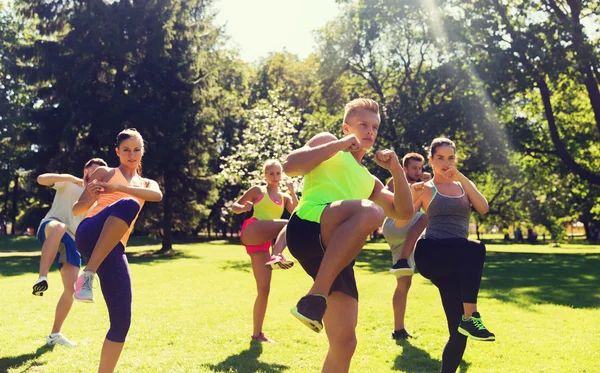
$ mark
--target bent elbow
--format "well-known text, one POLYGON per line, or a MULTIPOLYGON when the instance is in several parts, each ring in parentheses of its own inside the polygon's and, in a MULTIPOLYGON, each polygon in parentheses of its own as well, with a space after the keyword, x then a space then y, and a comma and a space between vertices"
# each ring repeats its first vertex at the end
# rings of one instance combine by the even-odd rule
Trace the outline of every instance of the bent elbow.
POLYGON ((490 206, 486 205, 484 206, 478 210, 479 213, 483 215, 487 214, 489 211, 489 207, 490 206))
POLYGON ((282 165, 282 169, 285 174, 290 177, 300 176, 300 172, 299 174, 298 170, 294 169, 293 164, 292 164, 287 160, 285 161, 284 161, 282 165))

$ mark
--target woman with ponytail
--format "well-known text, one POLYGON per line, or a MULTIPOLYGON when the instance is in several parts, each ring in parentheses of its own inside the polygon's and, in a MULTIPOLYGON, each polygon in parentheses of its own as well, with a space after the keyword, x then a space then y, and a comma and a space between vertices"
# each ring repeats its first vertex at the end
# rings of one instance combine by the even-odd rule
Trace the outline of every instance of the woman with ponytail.
POLYGON ((116 168, 98 167, 91 176, 88 185, 73 208, 73 214, 76 216, 86 212, 96 203, 79 226, 75 235, 77 249, 86 260, 87 265, 75 284, 74 299, 83 302, 94 302, 92 290, 95 274, 99 277, 103 294, 107 305, 110 321, 110 327, 103 345, 98 372, 113 372, 120 356, 131 322, 132 289, 128 263, 125 253, 125 247, 138 215, 145 202, 158 202, 162 200, 162 193, 156 181, 140 177, 141 163, 144 152, 144 141, 140 133, 134 129, 127 129, 118 133, 115 150, 121 164, 116 168))

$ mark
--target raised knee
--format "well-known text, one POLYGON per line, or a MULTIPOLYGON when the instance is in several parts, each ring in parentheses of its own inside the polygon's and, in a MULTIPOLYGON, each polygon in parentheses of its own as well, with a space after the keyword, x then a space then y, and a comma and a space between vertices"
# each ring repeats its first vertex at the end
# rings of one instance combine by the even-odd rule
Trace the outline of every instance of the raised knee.
POLYGON ((369 229, 369 233, 374 230, 378 228, 382 223, 385 217, 385 214, 382 208, 373 202, 371 201, 363 201, 363 208, 361 212, 361 217, 363 221, 363 225, 369 229))
POLYGON ((138 201, 134 198, 130 197, 126 197, 116 202, 120 207, 124 209, 138 212, 139 211, 141 207, 138 201))
POLYGON ((53 233, 55 233, 62 236, 63 235, 66 233, 67 228, 66 224, 65 224, 61 222, 56 222, 50 226, 50 231, 53 233))

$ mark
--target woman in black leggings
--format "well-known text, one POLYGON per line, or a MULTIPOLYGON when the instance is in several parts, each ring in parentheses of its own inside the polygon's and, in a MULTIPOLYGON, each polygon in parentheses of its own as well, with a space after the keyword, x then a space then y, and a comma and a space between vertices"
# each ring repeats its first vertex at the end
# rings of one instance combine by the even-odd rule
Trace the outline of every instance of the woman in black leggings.
POLYGON ((438 287, 446 316, 450 335, 442 356, 442 373, 455 372, 459 365, 466 347, 467 337, 483 341, 495 341, 495 335, 486 329, 477 310, 477 298, 481 281, 486 252, 485 246, 481 242, 468 239, 468 231, 472 205, 477 212, 484 214, 488 211, 488 202, 471 181, 455 168, 456 148, 451 140, 444 138, 435 138, 431 144, 429 151, 429 159, 434 172, 433 180, 413 186, 413 193, 415 200, 415 208, 422 207, 427 213, 430 222, 425 233, 418 242, 415 251, 415 261, 420 273, 438 287))

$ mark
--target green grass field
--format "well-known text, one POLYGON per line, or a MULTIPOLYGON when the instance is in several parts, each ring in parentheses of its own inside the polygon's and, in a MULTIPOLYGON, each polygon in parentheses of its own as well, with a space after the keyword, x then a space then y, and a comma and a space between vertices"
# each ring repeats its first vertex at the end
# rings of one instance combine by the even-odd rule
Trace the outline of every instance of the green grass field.
MULTIPOLYGON (((270 302, 265 325, 266 332, 277 344, 250 344, 251 313, 255 292, 248 258, 242 246, 216 242, 176 246, 177 255, 170 258, 148 257, 147 252, 159 248, 150 241, 137 239, 128 250, 134 287, 133 322, 117 372, 318 372, 327 348, 325 333, 317 334, 304 327, 290 315, 289 310, 310 286, 311 280, 299 267, 274 273, 270 302)), ((460 371, 474 373, 557 372, 590 373, 600 371, 600 246, 582 245, 563 245, 559 248, 539 245, 490 245, 479 304, 486 326, 498 335, 495 343, 469 342, 460 371)), ((32 238, 0 239, 0 287, 2 297, 0 323, 0 372, 96 372, 102 342, 108 327, 107 311, 98 288, 96 304, 75 304, 63 329, 68 338, 80 344, 76 349, 44 347, 45 337, 50 331, 54 310, 61 289, 59 273, 54 270, 50 275, 50 288, 43 297, 31 296, 31 286, 37 277, 39 244, 32 238)), ((356 261, 357 278, 361 299, 359 306, 358 346, 350 371, 363 373, 392 372, 426 373, 439 371, 441 354, 447 337, 445 320, 436 288, 420 276, 415 276, 409 299, 406 327, 417 337, 399 345, 390 338, 392 327, 391 297, 395 284, 395 278, 387 272, 391 259, 385 244, 369 244, 356 261)))

